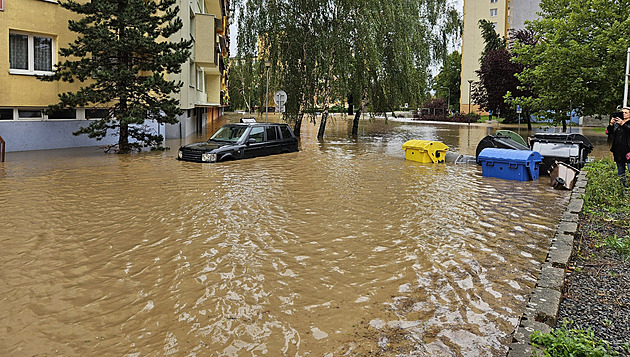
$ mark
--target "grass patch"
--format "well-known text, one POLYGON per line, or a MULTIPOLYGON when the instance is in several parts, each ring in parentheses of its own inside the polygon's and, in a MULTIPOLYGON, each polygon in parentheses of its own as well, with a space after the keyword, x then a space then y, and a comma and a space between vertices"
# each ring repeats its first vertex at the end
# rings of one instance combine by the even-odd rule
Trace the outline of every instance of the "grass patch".
POLYGON ((548 357, 565 356, 586 356, 599 357, 616 356, 619 354, 611 349, 609 345, 606 341, 596 338, 593 331, 589 329, 585 331, 580 329, 571 328, 571 323, 563 320, 562 327, 554 329, 549 333, 543 333, 539 331, 535 331, 531 336, 531 342, 534 347, 542 348, 542 351, 534 351, 531 356, 544 356, 548 357))
POLYGON ((617 171, 615 162, 608 158, 604 158, 587 163, 585 169, 588 173, 588 184, 585 191, 584 198, 584 208, 586 212, 591 213, 603 212, 616 213, 630 213, 630 196, 626 191, 617 175, 617 171))
POLYGON ((624 259, 624 261, 628 261, 630 258, 630 236, 626 235, 622 237, 618 237, 616 233, 615 235, 607 237, 605 241, 606 245, 612 249, 616 251, 622 255, 624 259))

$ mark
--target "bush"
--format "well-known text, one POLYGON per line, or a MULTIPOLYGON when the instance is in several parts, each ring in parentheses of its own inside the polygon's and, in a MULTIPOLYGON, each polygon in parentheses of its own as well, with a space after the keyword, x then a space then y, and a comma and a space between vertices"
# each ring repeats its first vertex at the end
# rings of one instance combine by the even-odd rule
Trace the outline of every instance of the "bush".
POLYGON ((473 113, 467 114, 459 113, 455 113, 450 117, 448 121, 462 123, 468 123, 469 119, 471 123, 475 123, 479 122, 480 118, 479 114, 473 113))
POLYGON ((597 211, 618 212, 623 212, 630 213, 630 201, 617 175, 616 163, 609 158, 604 158, 587 163, 585 169, 588 173, 588 177, 589 183, 586 188, 584 196, 585 210, 589 212, 597 211))
MULTIPOLYGON (((542 347, 544 356, 549 357, 571 356, 598 357, 617 356, 616 352, 612 350, 606 341, 597 339, 594 335, 594 332, 590 329, 586 331, 579 329, 570 328, 571 323, 564 321, 561 327, 554 329, 549 333, 543 333, 539 331, 535 331, 531 336, 531 342, 534 347, 542 347)), ((538 355, 535 351, 532 355, 536 356, 538 355)))

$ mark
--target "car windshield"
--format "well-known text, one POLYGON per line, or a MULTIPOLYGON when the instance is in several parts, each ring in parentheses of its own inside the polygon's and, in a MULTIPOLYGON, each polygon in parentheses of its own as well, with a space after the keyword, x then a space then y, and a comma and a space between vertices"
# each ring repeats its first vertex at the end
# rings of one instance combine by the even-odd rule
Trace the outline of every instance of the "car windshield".
POLYGON ((243 136, 247 128, 246 126, 241 126, 227 125, 220 128, 209 140, 210 141, 231 142, 235 143, 243 136))

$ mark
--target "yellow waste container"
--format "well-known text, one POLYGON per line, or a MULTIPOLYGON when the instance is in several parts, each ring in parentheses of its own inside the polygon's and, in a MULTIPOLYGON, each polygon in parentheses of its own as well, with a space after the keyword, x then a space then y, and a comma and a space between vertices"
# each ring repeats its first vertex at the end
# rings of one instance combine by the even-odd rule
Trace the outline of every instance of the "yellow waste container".
POLYGON ((403 148, 405 151, 405 156, 407 160, 409 160, 424 163, 443 163, 445 160, 445 154, 449 147, 440 142, 424 140, 409 140, 403 144, 403 148))

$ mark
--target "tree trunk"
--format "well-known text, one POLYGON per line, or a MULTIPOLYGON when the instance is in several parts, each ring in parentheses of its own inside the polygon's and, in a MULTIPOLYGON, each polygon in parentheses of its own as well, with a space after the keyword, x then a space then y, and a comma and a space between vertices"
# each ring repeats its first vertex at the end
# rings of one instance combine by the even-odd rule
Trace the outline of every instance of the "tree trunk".
POLYGON ((131 152, 129 144, 128 136, 129 134, 129 129, 128 124, 124 123, 120 123, 119 131, 118 152, 120 154, 127 154, 131 152))
POLYGON ((566 117, 565 119, 563 116, 562 121, 563 132, 566 132, 567 126, 566 117))
POLYGON ((329 106, 330 105, 326 104, 321 116, 321 120, 317 136, 318 139, 322 139, 324 137, 327 120, 329 111, 329 106))
POLYGON ((360 107, 358 108, 353 121, 352 134, 352 136, 357 136, 358 134, 359 121, 362 113, 363 108, 367 105, 367 89, 364 89, 362 96, 361 103, 360 107))
POLYGON ((131 149, 129 143, 129 124, 126 122, 127 118, 127 97, 121 97, 120 101, 121 117, 123 118, 117 118, 119 125, 118 154, 127 154, 131 152, 131 149))
POLYGON ((361 107, 357 109, 353 122, 352 132, 352 136, 356 136, 358 135, 358 131, 359 121, 362 113, 361 108, 361 107))
POLYGON ((529 112, 530 111, 525 111, 526 119, 528 130, 529 131, 531 132, 532 131, 531 116, 529 112))

